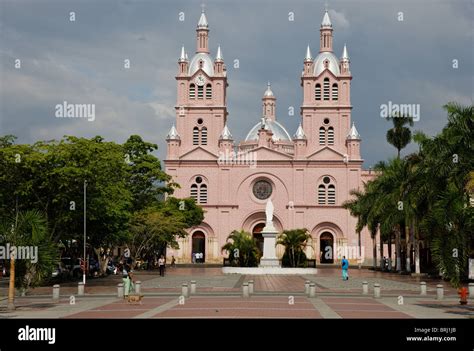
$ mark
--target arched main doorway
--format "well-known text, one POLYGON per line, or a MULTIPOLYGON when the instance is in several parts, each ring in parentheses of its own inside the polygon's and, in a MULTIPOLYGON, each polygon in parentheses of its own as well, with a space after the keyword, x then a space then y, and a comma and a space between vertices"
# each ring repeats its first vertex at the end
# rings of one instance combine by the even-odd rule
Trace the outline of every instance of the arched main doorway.
POLYGON ((328 232, 323 232, 320 236, 320 263, 334 263, 334 238, 332 234, 328 232))
POLYGON ((205 236, 203 232, 201 231, 197 231, 193 233, 192 238, 192 256, 193 262, 200 263, 204 263, 205 261, 205 236))
POLYGON ((264 239, 262 233, 261 233, 264 227, 265 227, 265 223, 260 223, 256 225, 255 225, 252 231, 253 238, 256 240, 257 246, 260 251, 260 254, 263 255, 263 251, 264 239))

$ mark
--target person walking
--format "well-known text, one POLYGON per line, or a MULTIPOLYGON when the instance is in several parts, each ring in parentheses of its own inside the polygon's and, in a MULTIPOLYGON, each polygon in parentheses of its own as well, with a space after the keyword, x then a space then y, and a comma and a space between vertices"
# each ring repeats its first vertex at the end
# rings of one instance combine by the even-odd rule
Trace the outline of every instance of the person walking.
POLYGON ((176 261, 174 255, 173 254, 171 262, 171 266, 173 269, 176 265, 176 261))
POLYGON ((164 277, 165 263, 165 259, 163 255, 162 254, 159 260, 158 260, 160 276, 164 277))
POLYGON ((342 264, 342 278, 343 280, 347 280, 349 279, 348 274, 349 263, 347 259, 343 255, 342 264))
POLYGON ((131 272, 131 269, 129 265, 124 265, 123 270, 123 274, 124 294, 124 298, 128 297, 129 294, 134 291, 135 288, 134 283, 133 276, 131 272))

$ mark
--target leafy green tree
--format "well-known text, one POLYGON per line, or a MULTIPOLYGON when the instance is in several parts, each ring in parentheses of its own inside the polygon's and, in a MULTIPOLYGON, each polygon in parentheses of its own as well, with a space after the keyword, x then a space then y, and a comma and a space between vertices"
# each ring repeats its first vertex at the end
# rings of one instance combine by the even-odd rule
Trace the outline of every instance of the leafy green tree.
POLYGON ((185 199, 181 200, 169 196, 165 201, 137 212, 135 212, 131 220, 129 245, 131 252, 133 258, 144 258, 159 252, 163 253, 167 246, 175 249, 179 249, 178 238, 183 238, 188 235, 185 229, 198 225, 202 222, 204 215, 202 208, 194 203, 194 199, 185 199))
POLYGON ((128 166, 127 186, 132 195, 132 212, 139 211, 154 205, 163 200, 165 193, 172 195, 173 191, 178 185, 172 181, 170 176, 165 173, 161 168, 161 164, 158 158, 151 154, 158 149, 157 145, 143 141, 141 137, 137 135, 132 135, 123 145, 124 156, 128 166))
POLYGON ((239 231, 235 230, 228 236, 226 244, 222 248, 222 250, 227 252, 232 265, 235 265, 241 267, 252 267, 257 266, 259 258, 259 252, 258 247, 254 238, 252 238, 251 234, 243 230, 239 231))

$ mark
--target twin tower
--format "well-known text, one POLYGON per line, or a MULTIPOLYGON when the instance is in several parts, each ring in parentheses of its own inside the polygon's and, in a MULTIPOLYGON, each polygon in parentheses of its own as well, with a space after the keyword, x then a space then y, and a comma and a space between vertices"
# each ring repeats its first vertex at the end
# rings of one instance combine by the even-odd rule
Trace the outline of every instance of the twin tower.
POLYGON ((190 160, 194 158, 217 159, 219 153, 232 151, 249 152, 263 147, 274 151, 275 159, 314 160, 330 160, 361 165, 360 146, 360 137, 351 119, 352 106, 350 100, 351 81, 350 62, 346 46, 342 49, 342 55, 339 60, 333 52, 333 27, 327 10, 324 14, 320 29, 319 53, 314 58, 309 45, 306 50, 301 77, 301 86, 303 90, 303 101, 301 107, 301 123, 292 137, 276 118, 276 98, 269 83, 262 99, 262 113, 255 118, 256 124, 250 129, 245 140, 235 144, 227 123, 228 114, 227 107, 227 73, 221 48, 218 47, 215 58, 211 57, 209 49, 209 26, 204 10, 198 22, 196 32, 196 52, 190 60, 184 46, 178 61, 176 119, 176 124, 172 126, 167 136, 168 149, 167 154, 167 161, 190 160))

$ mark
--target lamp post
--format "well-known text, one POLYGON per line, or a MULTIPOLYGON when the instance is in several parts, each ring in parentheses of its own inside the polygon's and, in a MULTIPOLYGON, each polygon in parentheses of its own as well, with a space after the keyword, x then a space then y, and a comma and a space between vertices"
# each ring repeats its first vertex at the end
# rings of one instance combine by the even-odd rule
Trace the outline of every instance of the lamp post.
POLYGON ((87 180, 84 180, 84 224, 83 222, 84 229, 83 248, 83 262, 84 266, 83 273, 83 283, 85 286, 86 282, 86 268, 87 270, 86 263, 87 265, 86 260, 86 194, 87 184, 87 180))

